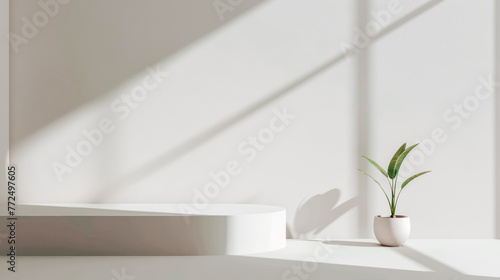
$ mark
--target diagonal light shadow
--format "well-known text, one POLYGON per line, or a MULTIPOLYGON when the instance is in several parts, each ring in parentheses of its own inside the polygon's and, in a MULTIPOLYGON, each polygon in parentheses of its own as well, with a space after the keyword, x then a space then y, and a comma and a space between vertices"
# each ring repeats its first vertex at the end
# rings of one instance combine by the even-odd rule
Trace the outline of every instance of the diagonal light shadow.
POLYGON ((114 184, 110 186, 106 186, 106 192, 96 196, 93 203, 98 203, 104 200, 106 196, 118 187, 135 182, 155 170, 168 164, 197 147, 209 139, 210 139, 249 116, 261 108, 285 95, 305 82, 313 77, 329 68, 333 65, 343 60, 344 56, 340 55, 323 64, 319 67, 273 94, 268 96, 216 125, 210 128, 205 130, 187 141, 168 152, 137 169, 130 174, 124 177, 114 184))
MULTIPOLYGON (((111 91, 141 72, 147 67, 176 56, 184 49, 196 44, 227 25, 231 24, 240 17, 252 12, 264 4, 265 0, 241 1, 231 10, 226 10, 220 20, 212 1, 175 1, 153 0, 144 1, 98 0, 74 1, 60 7, 59 11, 50 21, 56 23, 55 27, 50 23, 38 33, 36 39, 57 38, 40 45, 32 42, 19 46, 19 52, 14 51, 12 47, 10 52, 11 68, 11 123, 16 124, 11 134, 11 143, 17 143, 23 141, 57 120, 94 101, 104 98, 111 91), (57 79, 53 83, 62 85, 49 87, 37 80, 33 73, 43 73, 42 77, 51 80, 52 76, 44 76, 47 69, 53 69, 57 79), (33 90, 28 90, 23 87, 27 77, 36 85, 43 94, 33 94, 33 90), (56 49, 60 50, 56 59, 43 60, 43 58, 53 56, 56 49), (118 35, 126 29, 128 36, 118 35), (36 60, 28 60, 27 57, 41 57, 36 60), (76 88, 63 86, 69 82, 76 88), (67 73, 59 72, 61 68, 68 69, 67 73), (26 118, 26 111, 32 117, 26 118), (60 79, 66 79, 63 84, 60 79)), ((10 1, 10 32, 22 34, 22 18, 28 10, 35 8, 41 11, 36 1, 10 1)))
POLYGON ((402 246, 400 247, 392 247, 392 249, 401 254, 420 263, 421 264, 447 277, 458 277, 458 279, 462 279, 466 276, 464 274, 426 255, 408 247, 409 246, 402 246))
POLYGON ((408 13, 408 14, 382 30, 373 38, 372 43, 378 40, 388 34, 392 32, 401 26, 407 23, 423 13, 429 10, 434 7, 438 4, 445 1, 446 0, 431 0, 408 13))
MULTIPOLYGON (((343 54, 340 54, 320 65, 308 73, 303 75, 274 93, 253 104, 245 109, 214 126, 205 130, 177 147, 133 171, 110 185, 103 186, 103 192, 96 194, 90 203, 102 203, 111 194, 119 188, 136 182, 145 176, 170 163, 189 152, 220 133, 233 126, 260 109, 284 96, 312 78, 349 57, 357 54, 357 49, 352 49, 343 54)), ((371 43, 375 42, 436 5, 445 0, 432 0, 411 12, 387 27, 372 38, 371 43)))
MULTIPOLYGON (((372 247, 389 248, 402 255, 417 262, 426 267, 433 270, 433 274, 440 279, 446 280, 473 279, 494 279, 494 278, 483 276, 467 275, 435 259, 427 255, 409 247, 406 245, 398 247, 387 247, 375 242, 355 241, 343 241, 330 240, 326 241, 323 241, 324 244, 346 246, 363 247, 372 247)), ((426 278, 418 278, 421 279, 428 279, 426 278)))

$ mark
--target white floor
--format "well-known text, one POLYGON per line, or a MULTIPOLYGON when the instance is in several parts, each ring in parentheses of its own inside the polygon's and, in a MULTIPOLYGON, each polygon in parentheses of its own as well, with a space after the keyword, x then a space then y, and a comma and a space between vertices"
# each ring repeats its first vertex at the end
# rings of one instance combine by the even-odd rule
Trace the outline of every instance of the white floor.
POLYGON ((318 241, 287 240, 287 247, 277 251, 259 254, 240 256, 158 257, 118 257, 114 256, 98 257, 50 257, 18 256, 15 273, 7 271, 6 256, 0 258, 0 279, 38 279, 42 280, 101 279, 105 280, 178 279, 287 279, 293 280, 316 279, 430 279, 450 280, 461 279, 500 279, 500 240, 417 240, 411 240, 403 247, 393 248, 380 246, 372 240, 343 240, 322 242, 318 241))

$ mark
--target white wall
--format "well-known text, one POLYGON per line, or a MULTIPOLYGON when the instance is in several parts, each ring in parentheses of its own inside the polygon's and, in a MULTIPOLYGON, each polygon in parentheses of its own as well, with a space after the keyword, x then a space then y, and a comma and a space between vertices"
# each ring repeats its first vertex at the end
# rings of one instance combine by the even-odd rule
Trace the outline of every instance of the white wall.
MULTIPOLYGON (((414 172, 428 170, 434 171, 410 185, 401 200, 400 211, 412 216, 412 232, 413 236, 464 237, 493 237, 495 224, 494 177, 494 99, 491 93, 482 100, 475 99, 475 91, 481 84, 479 79, 494 74, 493 1, 444 1, 439 3, 374 44, 372 50, 371 84, 373 109, 371 122, 373 146, 371 150, 374 157, 382 158, 394 151, 390 149, 405 141, 421 142, 432 137, 433 130, 442 131, 442 143, 427 141, 429 153, 423 152, 423 162, 419 167, 419 153, 413 153, 414 172), (464 115, 456 112, 454 106, 465 102, 464 115)), ((375 208, 382 212, 385 206, 380 199, 375 208)), ((487 92, 480 88, 481 93, 487 92)))
MULTIPOLYGON (((353 43, 355 27, 363 28, 370 11, 379 12, 393 6, 387 1, 359 1, 284 0, 241 2, 220 18, 210 1, 95 1, 60 3, 52 16, 11 53, 11 158, 20 168, 21 200, 26 203, 189 203, 199 198, 196 192, 212 181, 209 173, 223 170, 228 162, 237 161, 242 173, 231 177, 230 184, 209 200, 213 203, 261 203, 287 207, 290 234, 295 237, 330 238, 371 236, 371 216, 386 212, 383 196, 355 170, 366 165, 359 160, 360 153, 366 153, 386 165, 395 148, 405 141, 410 143, 426 138, 437 126, 445 129, 447 137, 417 170, 432 169, 433 173, 417 180, 401 198, 400 212, 413 216, 413 237, 492 237, 494 233, 494 205, 493 196, 493 100, 487 98, 456 131, 442 117, 446 110, 474 92, 479 77, 493 72, 492 1, 402 1, 382 32, 374 36, 372 44, 346 59, 340 46, 353 43), (103 119, 109 119, 115 128, 59 181, 52 166, 55 162, 65 163, 66 146, 74 149, 86 139, 81 130, 95 129, 103 119), (253 159, 239 152, 238 147, 250 137, 262 132, 283 108, 295 116, 253 159), (141 84, 148 75, 147 67, 162 69, 170 74, 126 115, 109 108, 141 84)), ((23 19, 44 10, 34 1, 11 1, 11 32, 23 34, 23 19)))
MULTIPOLYGON (((495 219, 496 221, 496 233, 495 237, 500 240, 500 184, 499 186, 500 178, 500 112, 499 114, 500 107, 500 98, 495 97, 495 128, 496 136, 495 134, 496 151, 495 156, 496 160, 495 164, 496 184, 495 183, 496 191, 496 205, 495 219)), ((500 81, 500 2, 495 2, 495 27, 494 31, 495 37, 495 80, 500 81)))
MULTIPOLYGON (((6 173, 8 162, 9 138, 9 47, 8 38, 5 36, 0 36, 0 207, 5 210, 7 192, 6 183, 6 173)), ((9 30, 9 1, 0 1, 0 34, 8 34, 9 30)))

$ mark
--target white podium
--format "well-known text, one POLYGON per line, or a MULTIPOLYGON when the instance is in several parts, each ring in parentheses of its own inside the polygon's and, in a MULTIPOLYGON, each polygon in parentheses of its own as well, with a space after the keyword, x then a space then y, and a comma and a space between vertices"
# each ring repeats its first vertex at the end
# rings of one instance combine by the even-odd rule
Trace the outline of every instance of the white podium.
MULTIPOLYGON (((178 204, 86 204, 54 205, 18 205, 16 228, 17 255, 24 256, 170 256, 197 255, 234 255, 260 253, 280 249, 286 245, 286 212, 284 208, 262 205, 237 204, 184 205, 178 204)), ((7 244, 0 241, 0 254, 4 256, 7 252, 7 244)), ((5 236, 7 228, 2 226, 0 236, 5 236)), ((4 215, 2 224, 7 223, 4 215)))

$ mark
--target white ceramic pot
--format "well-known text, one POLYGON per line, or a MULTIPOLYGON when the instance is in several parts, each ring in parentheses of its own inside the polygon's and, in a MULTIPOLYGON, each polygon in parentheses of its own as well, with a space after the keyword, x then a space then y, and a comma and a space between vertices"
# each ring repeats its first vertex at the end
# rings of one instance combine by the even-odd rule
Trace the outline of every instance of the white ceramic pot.
POLYGON ((396 218, 387 217, 383 217, 379 215, 374 217, 374 229, 375 235, 377 239, 382 245, 389 246, 400 246, 404 244, 407 240, 410 234, 410 218, 406 216, 396 215, 396 218))

